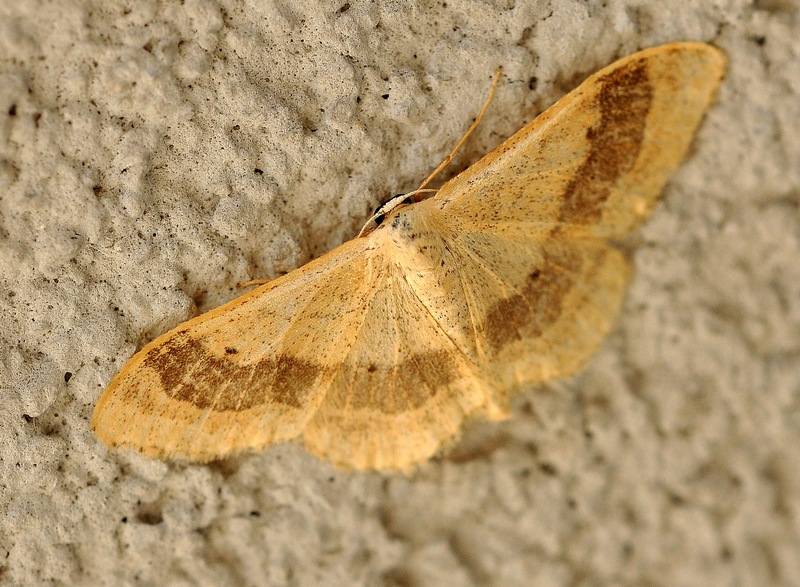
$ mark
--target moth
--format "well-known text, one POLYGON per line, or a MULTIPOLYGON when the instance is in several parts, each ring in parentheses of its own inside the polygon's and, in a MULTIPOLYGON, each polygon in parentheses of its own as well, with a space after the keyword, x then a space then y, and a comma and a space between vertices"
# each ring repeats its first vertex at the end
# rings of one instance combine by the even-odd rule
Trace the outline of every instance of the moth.
POLYGON ((152 457, 203 462, 297 438, 311 452, 346 470, 405 470, 430 458, 455 439, 466 419, 508 417, 511 393, 521 388, 578 372, 612 327, 622 302, 630 272, 629 261, 612 243, 637 228, 648 215, 668 178, 683 158, 725 72, 724 53, 706 43, 671 43, 635 53, 602 69, 476 163, 440 187, 397 197, 378 209, 358 236, 311 262, 167 332, 141 349, 114 378, 97 403, 91 426, 107 446, 132 448, 152 457))

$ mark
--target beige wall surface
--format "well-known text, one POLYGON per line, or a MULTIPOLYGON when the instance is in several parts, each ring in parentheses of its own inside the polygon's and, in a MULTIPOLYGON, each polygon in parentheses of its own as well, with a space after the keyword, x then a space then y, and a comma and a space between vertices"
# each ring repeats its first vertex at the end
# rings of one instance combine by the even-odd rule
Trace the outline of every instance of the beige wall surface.
POLYGON ((800 565, 800 3, 783 1, 419 1, 248 2, 206 0, 115 2, 58 0, 47 3, 0 0, 0 584, 396 586, 798 585, 800 565), (727 52, 730 70, 690 152, 640 236, 634 257, 635 272, 618 325, 581 376, 521 392, 510 421, 470 425, 455 448, 409 476, 340 472, 293 443, 207 465, 168 464, 104 447, 88 428, 92 410, 106 385, 136 349, 186 319, 235 297, 239 282, 286 273, 354 236, 375 206, 391 195, 413 189, 449 150, 478 111, 498 64, 505 73, 483 122, 454 162, 450 174, 467 167, 595 70, 639 49, 677 40, 709 41, 727 52))

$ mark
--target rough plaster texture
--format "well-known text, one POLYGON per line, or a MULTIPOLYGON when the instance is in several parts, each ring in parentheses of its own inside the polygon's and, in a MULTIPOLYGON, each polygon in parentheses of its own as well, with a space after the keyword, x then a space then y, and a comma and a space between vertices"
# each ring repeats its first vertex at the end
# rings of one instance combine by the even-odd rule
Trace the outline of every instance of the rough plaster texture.
POLYGON ((334 2, 138 1, 133 3, 0 1, 0 583, 12 585, 245 585, 558 586, 575 585, 752 586, 800 585, 800 6, 790 0, 560 1, 334 2), (510 422, 472 426, 451 455, 436 460, 410 478, 338 472, 293 444, 208 466, 170 465, 104 449, 87 428, 92 409, 105 385, 137 348, 161 332, 236 295, 234 283, 289 271, 354 235, 374 205, 392 194, 413 188, 449 149, 478 110, 497 64, 507 73, 484 122, 451 169, 463 169, 596 69, 638 49, 675 40, 706 40, 727 50, 731 70, 686 162, 643 232, 635 261, 637 270, 618 327, 581 377, 522 393, 510 422))

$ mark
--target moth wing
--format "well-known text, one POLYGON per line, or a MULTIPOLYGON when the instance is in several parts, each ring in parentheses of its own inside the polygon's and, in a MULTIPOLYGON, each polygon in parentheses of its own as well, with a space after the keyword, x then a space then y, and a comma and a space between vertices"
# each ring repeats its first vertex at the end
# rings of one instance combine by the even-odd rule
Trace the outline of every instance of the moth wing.
POLYGON ((139 351, 115 377, 98 402, 91 424, 97 436, 108 445, 132 447, 149 456, 163 458, 180 457, 205 461, 299 436, 332 382, 333 367, 344 358, 360 318, 358 309, 370 297, 371 285, 368 264, 381 262, 365 252, 368 242, 363 238, 346 243, 309 264, 187 322, 156 339, 139 351))
POLYGON ((649 212, 669 176, 680 163, 725 71, 725 58, 720 50, 703 43, 674 43, 638 52, 597 72, 481 160, 445 184, 433 199, 449 214, 487 229, 527 234, 532 230, 544 233, 558 226, 561 232, 607 237, 624 235, 636 227, 649 212))
POLYGON ((458 433, 464 417, 482 412, 488 393, 469 358, 463 356, 406 282, 402 256, 376 246, 370 239, 356 239, 291 273, 188 322, 154 340, 133 357, 107 388, 96 408, 91 427, 107 445, 135 448, 149 456, 206 461, 301 436, 309 450, 341 467, 355 469, 404 469, 430 456, 458 433))
POLYGON ((500 411, 507 409, 509 392, 522 386, 570 375, 580 370, 613 326, 622 303, 630 272, 629 264, 624 255, 601 239, 548 238, 509 236, 484 232, 460 232, 451 242, 453 261, 467 277, 445 285, 466 305, 474 333, 474 349, 482 375, 494 394, 488 402, 500 411))
POLYGON ((409 285, 409 268, 403 266, 403 257, 382 266, 383 274, 375 281, 373 294, 363 308, 363 321, 353 342, 338 368, 327 394, 305 429, 303 440, 309 450, 341 467, 353 469, 406 470, 415 463, 426 460, 457 435, 465 418, 486 413, 489 390, 470 359, 446 333, 424 299, 434 284, 418 292, 409 285))
MULTIPOLYGON (((560 234, 508 234, 504 232, 481 230, 478 225, 458 224, 452 217, 437 210, 431 200, 425 200, 391 218, 389 223, 409 227, 408 232, 428 270, 406 270, 403 279, 461 357, 474 366, 475 378, 481 381, 487 398, 481 408, 481 415, 494 419, 504 418, 509 412, 509 392, 524 385, 569 375, 581 368, 612 327, 621 306, 630 271, 627 258, 603 238, 577 238, 560 234)), ((415 327, 424 317, 415 317, 409 322, 415 327)), ((409 335, 413 339, 420 335, 414 330, 409 335)))

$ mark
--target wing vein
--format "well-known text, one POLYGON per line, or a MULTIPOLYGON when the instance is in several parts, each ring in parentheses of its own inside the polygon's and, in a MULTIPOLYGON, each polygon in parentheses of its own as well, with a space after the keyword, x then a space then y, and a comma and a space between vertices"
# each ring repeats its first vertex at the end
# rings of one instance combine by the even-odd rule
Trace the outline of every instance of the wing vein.
MULTIPOLYGON (((485 351, 478 335, 478 327, 470 297, 474 296, 474 292, 468 287, 464 278, 464 273, 461 271, 456 271, 462 290, 469 315, 472 328, 473 336, 477 357, 481 362, 485 362, 485 351)), ((455 256, 451 253, 451 257, 455 260, 455 256)))

